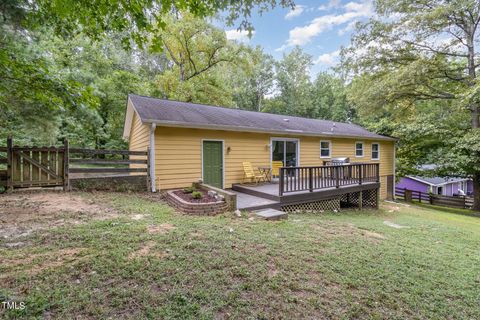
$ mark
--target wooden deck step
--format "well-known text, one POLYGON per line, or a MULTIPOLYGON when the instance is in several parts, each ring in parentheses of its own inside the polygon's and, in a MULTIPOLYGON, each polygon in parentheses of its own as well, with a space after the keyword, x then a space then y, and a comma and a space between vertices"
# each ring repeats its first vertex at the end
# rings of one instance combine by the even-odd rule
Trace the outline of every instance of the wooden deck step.
POLYGON ((286 219, 288 218, 288 214, 285 212, 270 208, 268 209, 266 209, 253 212, 258 216, 266 220, 277 220, 286 219))

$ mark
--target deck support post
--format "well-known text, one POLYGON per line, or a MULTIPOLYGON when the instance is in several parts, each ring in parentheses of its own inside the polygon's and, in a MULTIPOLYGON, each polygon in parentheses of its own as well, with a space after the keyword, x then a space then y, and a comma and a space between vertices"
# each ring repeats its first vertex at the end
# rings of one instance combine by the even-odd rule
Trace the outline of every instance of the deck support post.
POLYGON ((359 209, 362 209, 363 207, 363 191, 359 191, 358 205, 359 209))
POLYGON ((377 188, 376 191, 376 204, 375 208, 377 209, 379 208, 380 198, 380 188, 377 188))

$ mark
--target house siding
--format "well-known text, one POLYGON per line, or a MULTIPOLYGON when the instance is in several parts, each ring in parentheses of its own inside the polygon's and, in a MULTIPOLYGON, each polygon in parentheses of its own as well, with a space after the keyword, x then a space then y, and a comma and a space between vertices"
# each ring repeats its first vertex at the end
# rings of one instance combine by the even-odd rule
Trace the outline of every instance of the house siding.
MULTIPOLYGON (((147 151, 149 144, 149 129, 147 125, 143 125, 136 113, 133 114, 132 124, 129 141, 129 151, 147 151)), ((145 168, 145 165, 139 164, 130 164, 129 167, 134 168, 145 168)), ((130 156, 130 159, 137 159, 144 160, 146 156, 130 156)), ((139 175, 143 175, 146 173, 132 173, 132 175, 138 174, 139 175)))
MULTIPOLYGON (((428 193, 430 190, 430 185, 421 182, 407 177, 403 177, 396 185, 397 188, 405 188, 410 190, 423 192, 428 193)), ((443 187, 443 193, 441 194, 448 196, 452 196, 458 194, 459 186, 459 182, 451 182, 453 183, 448 183, 440 185, 436 185, 435 187, 443 187)), ((473 186, 471 181, 467 181, 467 190, 463 190, 468 193, 472 192, 473 186)))
POLYGON ((414 191, 418 191, 426 193, 430 192, 429 191, 429 185, 413 179, 406 177, 404 177, 400 179, 400 180, 396 185, 397 188, 413 190, 414 191))
MULTIPOLYGON (((322 165, 325 158, 320 158, 320 140, 330 140, 332 144, 332 157, 350 157, 351 162, 363 162, 380 163, 380 177, 381 185, 380 196, 383 200, 387 195, 386 185, 387 175, 393 175, 393 167, 394 143, 390 141, 382 141, 363 139, 313 137, 297 136, 282 136, 271 134, 198 129, 185 128, 157 127, 155 134, 155 164, 157 189, 162 190, 185 187, 202 178, 202 140, 224 140, 224 188, 230 188, 235 183, 243 182, 243 171, 242 162, 249 161, 255 166, 270 165, 270 138, 295 138, 300 140, 299 147, 300 151, 299 160, 299 166, 315 166, 322 165), (371 160, 371 142, 380 142, 380 160, 371 160), (364 157, 359 158, 355 157, 355 143, 359 141, 364 141, 364 157)), ((148 145, 148 128, 145 134, 148 145)))

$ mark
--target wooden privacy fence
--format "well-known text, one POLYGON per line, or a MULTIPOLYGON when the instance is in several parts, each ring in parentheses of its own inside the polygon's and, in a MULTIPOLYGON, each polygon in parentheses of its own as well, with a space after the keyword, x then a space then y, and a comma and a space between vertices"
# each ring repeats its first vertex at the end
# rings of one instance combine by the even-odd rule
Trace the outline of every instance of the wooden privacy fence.
POLYGON ((437 195, 408 189, 404 188, 395 188, 395 193, 396 197, 402 198, 406 201, 415 201, 427 203, 434 205, 444 206, 458 208, 464 208, 471 209, 473 206, 473 198, 465 196, 451 196, 437 195))
POLYGON ((113 150, 73 148, 69 148, 68 141, 64 140, 64 145, 60 147, 26 147, 14 146, 12 139, 8 138, 6 147, 0 147, 0 185, 8 189, 32 187, 51 187, 62 186, 65 190, 69 190, 69 180, 72 176, 83 177, 110 177, 114 175, 128 175, 133 174, 147 176, 146 182, 148 185, 149 163, 149 151, 113 150))
POLYGON ((428 203, 430 202, 430 194, 428 193, 418 191, 414 190, 410 190, 405 188, 399 188, 395 187, 395 193, 396 197, 399 197, 407 201, 411 201, 415 200, 421 203, 423 202, 428 203))

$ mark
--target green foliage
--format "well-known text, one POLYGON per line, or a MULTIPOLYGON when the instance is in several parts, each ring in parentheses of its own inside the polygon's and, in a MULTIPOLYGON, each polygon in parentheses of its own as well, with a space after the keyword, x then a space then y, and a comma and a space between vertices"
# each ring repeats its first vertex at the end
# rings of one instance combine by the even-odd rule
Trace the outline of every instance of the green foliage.
POLYGON ((311 56, 307 54, 299 47, 295 47, 290 53, 283 56, 283 59, 276 64, 276 74, 277 86, 280 92, 280 94, 277 99, 279 100, 279 110, 275 110, 276 112, 295 115, 308 116, 308 110, 311 106, 310 101, 310 94, 312 86, 310 79, 309 69, 313 64, 311 56))
POLYGON ((18 32, 5 25, 0 25, 3 34, 0 40, 0 83, 0 136, 2 140, 9 135, 17 135, 17 143, 56 143, 56 136, 58 132, 58 126, 61 121, 61 114, 88 105, 96 105, 96 100, 91 89, 72 79, 65 79, 59 74, 52 71, 52 63, 38 48, 35 41, 29 41, 18 32))
POLYGON ((239 26, 245 29, 251 28, 248 18, 253 8, 261 12, 278 5, 287 6, 292 5, 290 0, 208 1, 152 0, 118 1, 42 1, 8 0, 0 6, 1 13, 0 64, 0 140, 12 134, 18 144, 56 144, 68 137, 72 145, 99 148, 126 148, 126 143, 121 139, 127 93, 143 94, 195 102, 234 106, 232 87, 221 64, 242 65, 238 58, 245 56, 241 53, 243 47, 227 40, 224 31, 214 27, 202 19, 221 11, 226 13, 228 22, 244 17, 239 26), (180 57, 186 52, 191 53, 186 60, 180 57), (188 42, 185 46, 182 38, 189 36, 188 42))
POLYGON ((195 187, 187 187, 183 189, 183 193, 188 194, 188 193, 192 193, 197 190, 196 189, 195 187))
POLYGON ((130 1, 114 0, 110 1, 96 0, 64 0, 60 1, 42 0, 8 0, 0 7, 3 19, 17 26, 21 26, 29 30, 35 30, 46 26, 53 28, 56 34, 70 37, 82 32, 94 39, 100 39, 106 34, 112 32, 122 35, 121 40, 124 46, 130 47, 136 45, 141 48, 148 47, 154 50, 162 50, 160 38, 151 38, 151 34, 161 32, 169 23, 167 15, 172 12, 188 12, 201 19, 223 12, 227 23, 230 25, 239 20, 241 29, 252 30, 250 19, 253 10, 261 13, 276 6, 291 7, 294 3, 290 0, 247 0, 243 1, 229 0, 224 1, 210 0, 197 1, 193 0, 136 0, 130 1))
POLYGON ((264 107, 266 96, 272 93, 274 88, 275 74, 274 66, 275 62, 272 56, 264 53, 261 47, 252 48, 248 47, 244 49, 246 57, 243 59, 244 67, 228 68, 225 72, 230 74, 229 78, 234 88, 233 98, 237 107, 241 109, 255 111, 262 111, 264 107))
POLYGON ((342 66, 345 74, 353 78, 347 97, 354 104, 363 123, 372 128, 386 130, 400 139, 397 155, 399 174, 415 172, 418 164, 431 163, 439 165, 436 174, 474 177, 474 191, 477 195, 476 206, 480 210, 480 180, 477 144, 480 108, 477 78, 480 57, 476 49, 479 39, 477 26, 480 19, 480 8, 477 1, 469 0, 448 1, 394 0, 380 0, 375 2, 377 15, 368 22, 360 26, 352 40, 352 46, 342 51, 342 66))
POLYGON ((164 72, 155 78, 158 88, 158 95, 169 99, 210 104, 229 106, 233 104, 231 86, 225 81, 221 66, 227 63, 229 68, 236 64, 242 48, 227 40, 224 31, 201 19, 196 18, 191 14, 183 13, 181 17, 169 16, 167 20, 167 24, 161 35, 162 45, 165 49, 167 59, 171 62, 171 66, 164 72))
POLYGON ((204 196, 203 195, 200 191, 193 191, 191 194, 192 198, 195 199, 200 199, 204 196))
POLYGON ((347 90, 344 81, 337 76, 329 73, 319 73, 314 81, 311 81, 310 68, 312 65, 312 57, 304 52, 301 48, 296 47, 289 53, 284 55, 282 60, 276 63, 276 72, 273 76, 273 80, 276 84, 277 93, 273 98, 265 99, 262 111, 306 117, 324 119, 345 122, 356 121, 356 112, 353 106, 347 99, 347 90))

